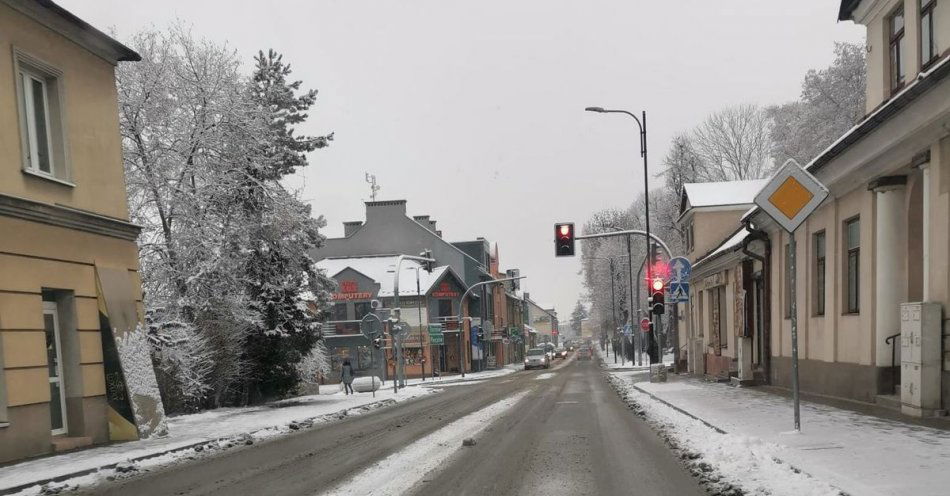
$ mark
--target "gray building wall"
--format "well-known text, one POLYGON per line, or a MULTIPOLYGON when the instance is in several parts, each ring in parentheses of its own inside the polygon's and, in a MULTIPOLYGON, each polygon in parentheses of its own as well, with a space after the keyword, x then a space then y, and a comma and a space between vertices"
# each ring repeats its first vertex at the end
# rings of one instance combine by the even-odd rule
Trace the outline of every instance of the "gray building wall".
POLYGON ((467 285, 479 280, 480 274, 484 272, 477 262, 451 243, 444 240, 434 231, 434 222, 428 221, 428 216, 418 216, 428 224, 424 226, 406 215, 406 200, 386 201, 366 202, 366 220, 360 226, 355 222, 345 223, 346 236, 339 238, 330 238, 326 240, 324 246, 312 251, 311 255, 317 261, 331 257, 395 254, 417 255, 427 249, 431 249, 437 265, 448 265, 465 280, 467 285))

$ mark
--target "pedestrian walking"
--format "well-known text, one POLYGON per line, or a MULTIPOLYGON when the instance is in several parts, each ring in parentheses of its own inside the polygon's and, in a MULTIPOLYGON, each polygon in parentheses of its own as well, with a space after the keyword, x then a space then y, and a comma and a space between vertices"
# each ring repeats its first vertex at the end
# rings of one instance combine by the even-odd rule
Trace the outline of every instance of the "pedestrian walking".
POLYGON ((344 390, 346 395, 354 394, 354 391, 352 385, 354 378, 354 371, 349 359, 345 359, 341 367, 341 379, 344 386, 344 390))

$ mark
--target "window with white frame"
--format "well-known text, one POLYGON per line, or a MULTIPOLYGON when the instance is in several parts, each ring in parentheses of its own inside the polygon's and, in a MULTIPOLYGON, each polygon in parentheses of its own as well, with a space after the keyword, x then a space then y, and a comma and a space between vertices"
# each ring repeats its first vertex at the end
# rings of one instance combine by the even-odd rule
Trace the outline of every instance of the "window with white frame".
POLYGON ((69 180, 66 164, 60 96, 61 86, 61 72, 49 65, 17 50, 15 54, 16 83, 22 151, 23 169, 30 173, 66 181, 69 180))
POLYGON ((903 6, 895 10, 888 18, 889 58, 890 87, 893 93, 900 89, 904 86, 906 73, 905 60, 904 33, 905 22, 903 6))
POLYGON ((939 56, 936 45, 936 41, 934 11, 937 1, 935 0, 920 0, 920 49, 921 59, 921 66, 926 67, 939 56))

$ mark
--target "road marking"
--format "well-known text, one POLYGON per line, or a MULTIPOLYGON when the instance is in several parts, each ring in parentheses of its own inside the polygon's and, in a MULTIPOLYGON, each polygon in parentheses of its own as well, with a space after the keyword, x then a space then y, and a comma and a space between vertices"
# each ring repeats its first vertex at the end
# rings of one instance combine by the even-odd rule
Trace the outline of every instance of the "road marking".
POLYGON ((545 380, 555 376, 556 374, 552 372, 547 372, 539 375, 534 379, 539 380, 545 380))
POLYGON ((577 404, 580 402, 576 401, 559 401, 561 402, 556 402, 556 404, 577 404))
POLYGON ((328 491, 315 494, 330 495, 393 495, 404 494, 427 477, 431 479, 430 472, 446 466, 446 460, 462 447, 462 441, 466 438, 475 437, 485 429, 488 425, 514 407, 530 391, 525 391, 495 403, 468 415, 410 444, 404 448, 390 455, 328 491))

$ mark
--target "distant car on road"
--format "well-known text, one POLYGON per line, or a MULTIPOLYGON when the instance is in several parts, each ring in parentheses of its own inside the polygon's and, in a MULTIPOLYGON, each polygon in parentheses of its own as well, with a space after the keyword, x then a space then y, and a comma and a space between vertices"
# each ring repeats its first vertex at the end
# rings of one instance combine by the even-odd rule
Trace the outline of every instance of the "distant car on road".
POLYGON ((561 347, 557 349, 556 349, 554 357, 560 359, 564 359, 567 357, 568 353, 567 349, 561 347))
POLYGON ((527 370, 537 368, 541 368, 548 369, 550 366, 550 359, 544 349, 538 348, 532 348, 527 351, 526 358, 524 361, 524 368, 527 370))
POLYGON ((592 352, 591 348, 585 346, 578 349, 576 354, 578 360, 592 360, 592 352))

